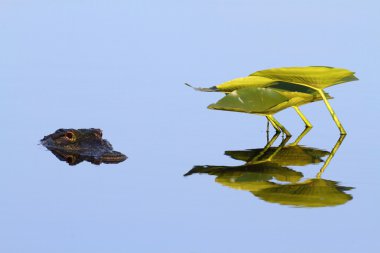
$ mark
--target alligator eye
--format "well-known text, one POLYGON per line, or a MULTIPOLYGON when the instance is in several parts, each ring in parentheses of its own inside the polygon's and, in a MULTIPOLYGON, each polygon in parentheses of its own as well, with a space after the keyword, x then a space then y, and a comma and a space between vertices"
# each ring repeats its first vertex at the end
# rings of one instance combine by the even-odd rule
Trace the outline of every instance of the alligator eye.
POLYGON ((74 164, 76 159, 75 160, 75 156, 70 155, 66 157, 66 162, 70 164, 71 165, 73 165, 74 164))
POLYGON ((66 138, 73 142, 76 140, 76 137, 74 133, 72 132, 66 132, 65 135, 66 138))

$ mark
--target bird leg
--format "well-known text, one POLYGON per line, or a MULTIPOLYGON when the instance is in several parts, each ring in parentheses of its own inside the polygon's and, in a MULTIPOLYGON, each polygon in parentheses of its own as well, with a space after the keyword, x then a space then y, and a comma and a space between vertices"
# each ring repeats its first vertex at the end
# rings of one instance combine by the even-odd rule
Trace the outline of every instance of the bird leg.
POLYGON ((325 95, 323 90, 321 89, 317 89, 317 90, 321 96, 324 101, 326 106, 330 113, 340 132, 341 135, 345 135, 347 134, 345 130, 340 122, 338 118, 328 101, 325 95))
POLYGON ((272 125, 273 123, 284 133, 285 133, 286 136, 291 136, 290 132, 282 125, 272 116, 274 115, 268 115, 267 118, 271 120, 272 123, 273 121, 272 125))
POLYGON ((293 107, 297 113, 301 118, 305 124, 306 128, 311 128, 313 127, 311 123, 310 122, 300 110, 298 106, 293 106, 293 107))
POLYGON ((266 117, 268 121, 269 122, 270 122, 275 129, 276 131, 276 133, 280 133, 281 131, 280 127, 278 126, 277 125, 272 119, 271 117, 272 117, 271 115, 267 115, 266 117))
POLYGON ((275 150, 268 158, 267 160, 269 161, 273 159, 283 148, 288 141, 292 137, 287 135, 286 138, 284 138, 280 144, 275 150))
POLYGON ((248 163, 256 162, 258 160, 262 157, 275 142, 280 134, 280 132, 275 132, 277 133, 273 135, 270 141, 268 141, 264 148, 261 150, 259 154, 254 157, 250 158, 247 162, 248 163))
POLYGON ((288 145, 289 146, 294 146, 298 145, 298 144, 301 140, 311 129, 312 128, 308 127, 310 128, 306 127, 305 128, 303 131, 297 138, 294 142, 288 145))
POLYGON ((345 135, 341 135, 340 137, 333 148, 325 162, 316 176, 317 179, 321 178, 321 176, 330 162, 341 145, 343 141, 346 136, 345 135))

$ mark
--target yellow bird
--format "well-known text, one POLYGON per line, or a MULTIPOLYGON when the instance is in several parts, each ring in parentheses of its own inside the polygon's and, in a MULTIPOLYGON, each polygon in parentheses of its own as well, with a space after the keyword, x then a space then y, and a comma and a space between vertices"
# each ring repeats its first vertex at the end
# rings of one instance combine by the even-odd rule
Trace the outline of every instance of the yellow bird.
POLYGON ((282 131, 288 136, 291 136, 290 132, 280 123, 275 119, 273 115, 278 112, 290 107, 297 107, 313 101, 322 100, 318 93, 311 94, 298 92, 280 92, 277 90, 270 88, 264 88, 248 87, 246 88, 242 88, 231 92, 217 102, 208 106, 209 109, 232 111, 256 114, 266 116, 277 132, 282 131))
MULTIPOLYGON (((358 80, 351 71, 345 69, 322 66, 311 66, 309 67, 291 67, 277 68, 259 71, 253 73, 249 76, 234 79, 209 88, 195 88, 188 84, 185 84, 199 91, 216 92, 223 92, 227 94, 234 91, 242 88, 253 87, 259 88, 270 87, 285 96, 290 100, 287 107, 292 106, 304 122, 307 127, 312 127, 309 121, 302 113, 299 108, 300 105, 320 100, 324 100, 325 103, 340 131, 342 135, 347 134, 327 100, 331 98, 328 94, 323 91, 324 88, 337 84, 351 81, 358 80), (309 99, 311 94, 314 99, 309 99)), ((269 121, 273 124, 271 117, 267 117, 269 121)))

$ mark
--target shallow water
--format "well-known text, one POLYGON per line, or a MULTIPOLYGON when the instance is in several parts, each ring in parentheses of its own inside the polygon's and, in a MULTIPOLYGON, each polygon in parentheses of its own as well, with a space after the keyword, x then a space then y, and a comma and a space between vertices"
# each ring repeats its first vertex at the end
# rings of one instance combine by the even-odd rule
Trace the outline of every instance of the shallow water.
MULTIPOLYGON (((168 1, 158 4, 146 1, 135 3, 97 3, 70 1, 60 4, 47 1, 3 1, 0 13, 2 30, 0 72, 0 110, 2 121, 2 160, 0 181, 0 252, 229 252, 233 251, 302 252, 377 252, 379 228, 379 166, 377 141, 377 112, 380 108, 376 95, 379 90, 375 75, 379 61, 377 1, 369 1, 367 6, 353 3, 341 5, 343 1, 330 2, 327 11, 323 3, 307 4, 301 1, 259 3, 222 1, 172 3, 168 1), (210 86, 264 68, 294 65, 328 65, 347 68, 357 72, 360 81, 331 87, 327 91, 336 98, 330 102, 348 133, 323 173, 318 174, 324 162, 300 166, 288 163, 285 167, 302 174, 301 182, 318 177, 353 189, 345 191, 346 201, 333 206, 312 208, 289 205, 282 200, 271 198, 229 185, 236 182, 236 178, 219 178, 215 175, 199 174, 184 177, 195 165, 242 166, 246 161, 233 159, 224 152, 264 148, 267 142, 265 118, 253 115, 207 110, 207 106, 220 98, 221 94, 197 92, 182 84, 188 82, 197 86, 210 86), (38 142, 41 138, 59 128, 92 128, 103 128, 103 136, 111 142, 114 148, 130 157, 123 163, 95 165, 85 162, 72 166, 58 160, 38 142)), ((300 107, 315 127, 298 143, 303 146, 331 152, 339 138, 339 132, 322 102, 300 107)), ((303 123, 291 109, 278 113, 277 117, 294 135, 285 145, 292 143, 303 130, 303 123)), ((260 177, 280 185, 291 184, 270 175, 256 175, 240 179, 255 181, 260 177)), ((280 135, 272 147, 279 147, 283 139, 280 135)))

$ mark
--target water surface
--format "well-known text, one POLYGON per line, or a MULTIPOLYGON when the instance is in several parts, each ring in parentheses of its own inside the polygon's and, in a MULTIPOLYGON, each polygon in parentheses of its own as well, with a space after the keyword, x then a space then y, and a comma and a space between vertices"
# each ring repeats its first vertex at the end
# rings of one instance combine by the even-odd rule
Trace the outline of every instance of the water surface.
MULTIPOLYGON (((369 0, 366 5, 341 1, 306 3, 302 1, 215 1, 161 2, 139 1, 135 3, 99 1, 66 1, 62 3, 47 1, 20 1, 1 1, 0 18, 2 38, 0 44, 0 108, 2 136, 2 159, 0 183, 0 248, 2 252, 233 252, 246 251, 275 252, 377 252, 379 245, 379 168, 377 140, 378 83, 376 77, 379 56, 378 2, 369 0), (221 94, 196 92, 182 84, 188 82, 197 86, 209 86, 265 68, 295 65, 328 65, 355 70, 360 81, 336 86, 326 90, 335 98, 331 103, 348 133, 345 139, 321 177, 342 186, 355 188, 345 192, 353 197, 343 204, 314 208, 297 208, 269 201, 248 191, 235 189, 215 182, 216 177, 205 174, 183 177, 196 165, 240 166, 245 163, 225 155, 225 151, 263 148, 267 144, 265 118, 253 115, 207 110, 206 106, 220 99, 221 94), (59 128, 92 128, 102 128, 104 137, 110 141, 115 149, 127 155, 129 159, 117 165, 102 164, 98 166, 85 162, 72 166, 58 160, 38 142, 41 138, 59 128)), ((301 108, 315 127, 300 141, 300 145, 330 152, 339 138, 339 133, 323 103, 314 103, 301 108)), ((294 111, 288 110, 277 114, 278 118, 294 135, 289 144, 303 131, 303 124, 294 111)), ((322 162, 305 166, 286 165, 292 170, 302 173, 302 181, 315 178, 322 166, 322 162)), ((281 145, 281 136, 272 146, 281 145)))

